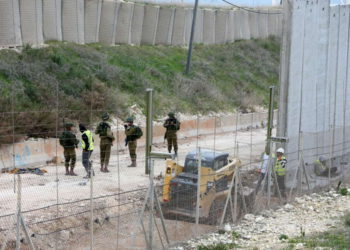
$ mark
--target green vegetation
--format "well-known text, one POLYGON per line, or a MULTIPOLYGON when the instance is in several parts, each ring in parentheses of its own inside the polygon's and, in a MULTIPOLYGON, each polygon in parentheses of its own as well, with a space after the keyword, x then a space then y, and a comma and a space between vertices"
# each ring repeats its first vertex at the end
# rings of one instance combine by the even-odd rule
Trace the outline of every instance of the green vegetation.
POLYGON ((197 250, 227 250, 232 249, 236 247, 237 247, 237 245, 233 243, 229 244, 219 243, 220 244, 205 246, 199 246, 198 245, 197 250))
POLYGON ((13 50, 0 50, 0 128, 0 142, 12 142, 12 134, 12 118, 16 121, 15 133, 37 137, 55 136, 56 126, 62 127, 63 117, 70 120, 91 123, 105 110, 122 117, 127 115, 126 107, 136 103, 142 108, 145 108, 144 95, 145 88, 152 87, 155 91, 155 107, 156 115, 162 115, 171 110, 191 113, 215 111, 231 111, 237 108, 243 111, 255 105, 266 105, 268 98, 268 86, 277 84, 279 63, 279 40, 274 37, 264 40, 238 41, 232 44, 206 46, 197 44, 194 50, 192 72, 189 76, 183 74, 187 50, 180 47, 152 46, 105 46, 100 44, 86 45, 79 45, 68 43, 50 42, 48 47, 36 49, 27 46, 19 53, 13 50), (56 115, 57 108, 60 112, 58 124, 56 115), (16 111, 15 117, 6 112, 16 111))
POLYGON ((332 232, 328 232, 320 234, 310 237, 299 237, 288 240, 290 244, 288 249, 293 249, 296 244, 301 243, 302 243, 305 248, 308 249, 313 249, 317 247, 322 247, 341 250, 349 249, 350 243, 350 236, 349 232, 343 231, 336 231, 332 232))

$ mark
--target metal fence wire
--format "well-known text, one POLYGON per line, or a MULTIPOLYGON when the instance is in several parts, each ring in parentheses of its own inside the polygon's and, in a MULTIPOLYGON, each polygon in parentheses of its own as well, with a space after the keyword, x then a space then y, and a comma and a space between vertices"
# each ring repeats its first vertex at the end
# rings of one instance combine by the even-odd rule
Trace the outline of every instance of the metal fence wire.
MULTIPOLYGON (((181 121, 182 126, 178 134, 179 153, 175 160, 154 160, 152 178, 145 174, 144 138, 138 141, 136 168, 129 168, 130 158, 125 142, 123 120, 113 118, 111 122, 115 140, 112 146, 108 172, 100 172, 100 161, 99 138, 94 134, 95 146, 91 159, 93 173, 90 179, 82 178, 87 174, 82 165, 81 149, 77 149, 76 176, 65 175, 63 151, 57 139, 63 133, 63 122, 84 123, 93 133, 99 122, 98 117, 105 112, 117 115, 117 110, 101 110, 87 97, 87 110, 69 110, 59 100, 60 85, 56 84, 51 91, 57 91, 56 101, 47 106, 29 109, 19 103, 18 88, 12 87, 8 105, 0 107, 1 124, 0 129, 0 164, 2 172, 0 176, 0 249, 26 248, 47 249, 143 249, 147 248, 166 249, 203 234, 215 231, 227 223, 238 223, 245 213, 256 213, 267 208, 276 208, 300 195, 328 187, 347 179, 350 144, 346 139, 338 140, 339 133, 346 133, 349 128, 339 128, 318 134, 301 133, 297 138, 290 138, 286 146, 287 168, 283 183, 273 170, 276 163, 275 151, 282 145, 271 143, 269 157, 262 158, 266 145, 267 112, 229 115, 197 116, 181 121), (298 143, 298 150, 294 152, 288 151, 288 143, 298 143), (317 149, 309 147, 311 140, 322 140, 317 149)), ((154 123, 153 146, 157 151, 167 152, 161 121, 154 123)), ((140 118, 137 122, 143 127, 144 122, 140 118)), ((77 138, 81 138, 80 132, 76 129, 77 138)), ((155 112, 157 118, 162 115, 155 112)))

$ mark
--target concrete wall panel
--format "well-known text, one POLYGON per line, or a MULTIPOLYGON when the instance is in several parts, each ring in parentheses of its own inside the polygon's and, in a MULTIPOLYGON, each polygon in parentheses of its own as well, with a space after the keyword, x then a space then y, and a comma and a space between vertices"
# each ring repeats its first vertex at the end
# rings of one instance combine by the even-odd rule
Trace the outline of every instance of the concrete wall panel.
POLYGON ((61 41, 62 39, 62 18, 61 20, 62 14, 61 10, 62 6, 62 0, 44 0, 43 3, 43 36, 45 41, 52 40, 56 40, 61 41))
POLYGON ((174 8, 170 8, 163 6, 161 6, 159 10, 159 15, 157 29, 155 43, 157 44, 166 45, 170 45, 171 43, 171 39, 173 24, 173 22, 175 10, 174 8))
POLYGON ((194 38, 194 43, 203 43, 203 15, 204 17, 203 11, 202 9, 198 9, 196 19, 195 29, 194 38))
POLYGON ((215 42, 215 11, 206 9, 203 14, 203 43, 208 45, 209 44, 214 44, 215 42))
POLYGON ((267 17, 268 19, 268 35, 271 36, 276 36, 277 34, 277 26, 278 18, 276 14, 273 13, 277 13, 275 12, 277 11, 269 10, 269 13, 272 13, 267 17))
POLYGON ((184 45, 185 43, 185 32, 186 16, 186 12, 184 8, 176 8, 175 11, 173 27, 172 40, 172 45, 184 45))
POLYGON ((71 42, 80 43, 84 43, 84 0, 62 0, 62 28, 63 40, 71 42))
POLYGON ((142 44, 141 43, 142 33, 142 29, 144 17, 144 5, 136 4, 134 5, 133 16, 131 26, 131 44, 138 45, 142 44))
POLYGON ((252 30, 250 22, 250 17, 249 13, 245 11, 241 11, 242 21, 241 20, 242 24, 241 29, 242 39, 248 40, 252 38, 252 30))
POLYGON ((115 43, 120 44, 130 44, 131 36, 131 26, 133 15, 134 4, 133 3, 121 2, 119 8, 117 18, 116 32, 115 43))
POLYGON ((189 45, 190 38, 191 32, 192 23, 193 17, 193 9, 191 9, 187 8, 186 10, 185 8, 186 14, 185 31, 184 35, 185 37, 185 44, 183 45, 189 45))
MULTIPOLYGON (((265 14, 259 14, 258 17, 258 26, 259 38, 267 38, 268 36, 268 16, 270 15, 265 14)), ((268 12, 268 10, 264 10, 264 13, 267 12, 268 12)))
POLYGON ((317 64, 316 83, 316 108, 317 112, 316 116, 316 131, 318 134, 317 145, 319 145, 318 155, 325 154, 324 146, 325 148, 325 140, 323 131, 329 128, 325 128, 325 117, 327 90, 327 85, 326 78, 328 54, 329 26, 329 12, 330 10, 328 0, 320 0, 317 11, 318 19, 318 40, 317 53, 319 60, 315 63, 317 64))
POLYGON ((235 12, 231 10, 231 11, 228 12, 228 16, 227 29, 226 42, 230 43, 234 42, 235 38, 234 33, 234 14, 235 12))
MULTIPOLYGON (((350 102, 349 98, 350 94, 350 48, 348 48, 347 68, 346 84, 345 89, 345 96, 347 97, 345 100, 345 112, 344 131, 345 129, 344 136, 344 146, 348 153, 348 151, 350 147, 350 140, 347 138, 350 138, 350 102)), ((348 34, 348 39, 350 43, 350 23, 349 21, 348 34)), ((347 6, 348 10, 348 13, 350 13, 350 5, 347 6)))
POLYGON ((117 13, 119 5, 114 1, 104 1, 102 2, 101 15, 100 21, 99 38, 99 42, 107 44, 114 44, 115 42, 115 30, 117 18, 117 13))
POLYGON ((99 27, 100 23, 101 15, 102 0, 85 0, 85 4, 84 27, 85 31, 84 32, 84 39, 85 43, 95 43, 99 41, 99 27))
POLYGON ((142 31, 141 44, 143 44, 154 45, 155 43, 156 32, 157 28, 159 11, 159 7, 157 6, 146 5, 144 8, 144 15, 143 20, 142 31))
POLYGON ((20 0, 20 17, 21 21, 22 41, 25 45, 26 44, 38 45, 43 44, 43 33, 42 26, 43 28, 42 9, 42 0, 20 0))
POLYGON ((216 12, 215 23, 215 43, 217 44, 221 44, 226 43, 227 36, 228 22, 228 11, 217 10, 216 12))
POLYGON ((301 103, 302 74, 302 68, 304 45, 304 25, 305 1, 294 2, 292 9, 293 15, 291 21, 291 31, 292 35, 290 43, 291 49, 289 67, 289 77, 288 82, 294 84, 289 84, 288 89, 289 96, 288 97, 287 122, 286 136, 290 139, 286 148, 288 153, 288 165, 286 179, 286 186, 290 186, 294 185, 294 177, 297 171, 295 167, 298 163, 299 137, 300 105, 293 105, 293 103, 301 103))
POLYGON ((0 1, 0 46, 17 46, 22 44, 21 34, 20 21, 19 8, 19 4, 18 0, 12 1, 0 1))
POLYGON ((244 27, 242 27, 244 23, 243 20, 244 17, 242 16, 244 15, 242 11, 238 10, 234 10, 236 11, 233 11, 233 22, 234 36, 235 40, 239 40, 243 39, 243 33, 242 35, 243 28, 244 27))
POLYGON ((255 39, 259 37, 259 14, 253 12, 249 12, 249 20, 250 34, 250 38, 251 38, 255 39))

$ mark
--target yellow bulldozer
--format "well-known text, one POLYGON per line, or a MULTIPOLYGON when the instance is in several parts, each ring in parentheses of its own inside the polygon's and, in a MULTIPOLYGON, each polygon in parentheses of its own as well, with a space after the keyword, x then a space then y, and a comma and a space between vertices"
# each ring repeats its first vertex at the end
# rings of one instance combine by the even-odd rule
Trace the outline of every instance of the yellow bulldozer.
MULTIPOLYGON (((205 150, 201 149, 201 155, 200 184, 199 215, 200 221, 211 224, 215 224, 220 221, 229 189, 230 184, 235 171, 241 164, 240 159, 230 159, 228 153, 210 150, 205 150)), ((196 212, 198 177, 198 154, 196 150, 188 153, 185 159, 184 166, 179 165, 173 160, 167 160, 162 196, 162 211, 168 217, 172 215, 195 218, 196 212)))

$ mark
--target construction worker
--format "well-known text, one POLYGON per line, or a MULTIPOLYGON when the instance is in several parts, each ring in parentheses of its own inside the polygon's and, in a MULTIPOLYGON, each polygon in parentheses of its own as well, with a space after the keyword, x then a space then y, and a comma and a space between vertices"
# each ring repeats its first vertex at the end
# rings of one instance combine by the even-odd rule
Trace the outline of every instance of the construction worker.
POLYGON ((326 157, 322 156, 320 156, 318 160, 314 162, 314 170, 316 175, 319 176, 328 176, 329 174, 332 176, 336 175, 337 169, 337 167, 332 167, 331 169, 328 165, 327 167, 327 161, 326 157))
POLYGON ((173 112, 169 112, 171 113, 168 113, 168 117, 165 121, 163 125, 166 129, 166 134, 165 132, 164 138, 167 139, 168 150, 170 154, 173 146, 174 149, 175 155, 176 157, 177 155, 178 150, 177 137, 177 132, 180 128, 180 123, 175 117, 174 113, 173 112))
POLYGON ((65 166, 66 171, 65 175, 77 176, 74 172, 74 169, 76 161, 76 155, 75 148, 77 148, 79 142, 76 137, 72 130, 73 130, 74 124, 72 123, 66 123, 65 126, 65 130, 62 134, 59 139, 60 145, 64 148, 65 166))
POLYGON ((277 183, 282 196, 286 197, 285 192, 285 178, 287 161, 286 157, 284 155, 284 149, 282 148, 278 148, 276 152, 276 157, 277 157, 274 169, 277 177, 277 183))
MULTIPOLYGON (((265 147, 265 151, 262 155, 262 161, 258 168, 259 176, 258 182, 255 191, 257 193, 259 191, 261 184, 265 178, 266 175, 268 171, 269 159, 270 151, 270 147, 268 146, 265 147)), ((267 187, 267 182, 265 179, 265 182, 264 187, 267 187)))
POLYGON ((111 126, 110 125, 107 121, 109 120, 109 114, 105 112, 102 116, 102 123, 101 121, 95 131, 95 134, 98 134, 100 138, 100 158, 101 166, 100 171, 103 172, 109 172, 108 167, 111 152, 111 148, 113 144, 114 139, 115 139, 111 130, 111 126))
POLYGON ((92 154, 94 147, 94 141, 93 137, 92 132, 85 127, 85 125, 81 124, 79 124, 79 129, 82 134, 82 142, 81 140, 82 148, 82 162, 87 174, 84 178, 90 178, 91 176, 91 171, 92 173, 90 158, 92 154))
POLYGON ((135 167, 137 166, 136 161, 137 157, 136 153, 137 145, 137 139, 139 139, 142 135, 142 131, 139 127, 134 125, 133 122, 134 122, 133 118, 130 117, 126 119, 126 124, 124 124, 126 138, 125 141, 125 146, 128 146, 130 156, 131 160, 131 164, 127 166, 130 167, 135 167))

